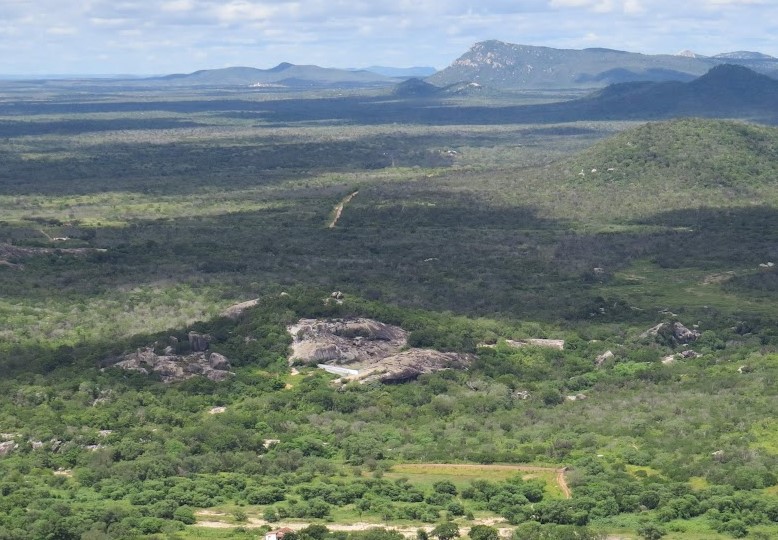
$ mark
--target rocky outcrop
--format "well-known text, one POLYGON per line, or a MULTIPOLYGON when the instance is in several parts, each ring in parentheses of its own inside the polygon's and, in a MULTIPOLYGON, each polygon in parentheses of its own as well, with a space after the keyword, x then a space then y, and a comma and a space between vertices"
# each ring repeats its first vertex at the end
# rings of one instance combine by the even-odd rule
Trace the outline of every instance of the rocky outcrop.
POLYGON ((661 323, 641 334, 640 338, 661 337, 675 345, 680 344, 687 344, 696 341, 701 335, 699 331, 688 328, 678 321, 673 322, 665 322, 661 323))
POLYGON ((209 363, 210 367, 214 370, 229 371, 230 367, 230 363, 226 357, 218 353, 212 352, 209 357, 209 363))
POLYGON ((293 339, 290 363, 299 362, 329 366, 347 366, 352 371, 342 377, 346 380, 358 380, 363 383, 376 381, 385 383, 400 382, 414 379, 422 374, 450 368, 462 369, 470 365, 474 357, 470 355, 440 352, 426 349, 407 349, 408 332, 399 327, 364 318, 322 320, 303 319, 287 328, 293 339))
POLYGON ((596 357, 595 362, 596 367, 600 367, 608 360, 614 357, 614 353, 612 351, 608 350, 596 357))
MULTIPOLYGON (((565 341, 556 339, 527 338, 527 339, 516 340, 508 339, 504 340, 505 344, 511 347, 518 348, 528 347, 529 346, 562 350, 564 349, 565 341)), ((479 344, 480 347, 495 348, 497 344, 487 344, 479 344)))
POLYGON ((359 362, 368 362, 375 359, 387 357, 400 351, 407 343, 408 333, 400 328, 364 318, 326 320, 302 319, 295 325, 288 326, 288 330, 293 338, 291 359, 307 363, 332 363, 339 364, 359 362))
POLYGON ((188 339, 191 351, 196 352, 202 352, 207 350, 209 346, 211 338, 209 335, 196 333, 197 332, 189 332, 188 339))
POLYGON ((227 308, 220 313, 220 316, 228 318, 233 320, 237 320, 247 310, 258 305, 260 299, 254 299, 248 301, 232 305, 227 308))
POLYGON ((18 444, 13 441, 5 441, 0 443, 0 457, 5 456, 9 454, 14 450, 18 449, 18 444))
POLYGON ((448 369, 466 369, 472 362, 475 356, 458 353, 447 353, 426 349, 411 349, 389 356, 360 372, 358 376, 362 382, 378 381, 384 383, 396 383, 414 380, 423 374, 448 369))
POLYGON ((222 381, 233 375, 228 359, 221 354, 197 352, 189 355, 157 355, 151 347, 140 349, 117 359, 106 361, 110 366, 130 371, 134 371, 146 374, 154 373, 159 375, 163 382, 168 383, 185 380, 195 376, 204 376, 213 381, 222 381))

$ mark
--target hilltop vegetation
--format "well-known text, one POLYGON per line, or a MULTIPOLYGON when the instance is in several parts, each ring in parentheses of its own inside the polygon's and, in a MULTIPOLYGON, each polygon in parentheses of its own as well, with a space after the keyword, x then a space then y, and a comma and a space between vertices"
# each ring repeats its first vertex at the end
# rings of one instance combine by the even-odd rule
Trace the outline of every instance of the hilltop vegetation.
MULTIPOLYGON (((0 538, 256 537, 255 520, 303 525, 362 521, 388 527, 462 529, 495 519, 517 538, 595 538, 602 534, 683 539, 745 537, 768 538, 778 530, 775 423, 778 362, 777 261, 776 128, 731 121, 688 119, 666 122, 499 123, 500 108, 481 103, 435 125, 416 112, 434 108, 429 101, 363 98, 307 100, 250 95, 234 99, 156 100, 148 96, 90 103, 7 101, 3 106, 4 168, 0 176, 0 354, 5 376, 0 384, 0 538), (408 345, 477 355, 470 368, 426 374, 407 384, 333 384, 333 377, 308 366, 289 370, 287 326, 303 318, 358 317, 399 325, 409 332, 408 345), (189 353, 189 332, 210 336, 210 351, 228 358, 234 374, 217 383, 201 376, 166 385, 159 376, 104 368, 133 351, 189 353), (546 472, 472 477, 413 473, 429 463, 536 465, 546 472), (564 350, 510 345, 527 337, 565 339, 564 350), (259 304, 235 319, 218 316, 226 306, 257 297, 259 304), (549 470, 563 469, 573 495, 568 500, 549 470), (193 523, 208 518, 233 528, 206 532, 193 523), (489 125, 476 124, 476 111, 490 109, 489 125), (347 200, 334 227, 328 227, 339 203, 347 200), (686 325, 683 340, 674 323, 686 325)), ((346 538, 313 527, 301 539, 346 538)), ((373 532, 363 540, 395 540, 391 533, 373 532)), ((491 537, 492 530, 472 529, 469 535, 491 537)))
MULTIPOLYGON (((728 189, 731 198, 733 189, 740 204, 768 203, 772 181, 778 173, 778 129, 744 123, 695 119, 683 119, 669 122, 650 123, 630 131, 624 132, 595 145, 568 161, 570 172, 579 168, 589 174, 580 181, 584 183, 606 182, 617 185, 637 181, 645 190, 656 189, 663 178, 671 180, 676 191, 687 194, 706 191, 699 201, 704 206, 706 196, 726 195, 728 189), (597 173, 589 172, 596 167, 597 173)), ((673 209, 663 204, 658 208, 673 209)))

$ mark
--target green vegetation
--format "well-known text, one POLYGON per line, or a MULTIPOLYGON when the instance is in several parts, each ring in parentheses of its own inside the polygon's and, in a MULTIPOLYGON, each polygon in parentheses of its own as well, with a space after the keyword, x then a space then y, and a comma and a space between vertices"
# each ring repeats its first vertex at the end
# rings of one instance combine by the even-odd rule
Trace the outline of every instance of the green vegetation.
POLYGON ((0 106, 4 167, 0 175, 0 488, 0 538, 255 538, 266 528, 295 524, 297 540, 397 540, 398 532, 443 539, 492 540, 506 529, 517 539, 601 538, 611 531, 632 539, 760 538, 778 534, 778 445, 775 434, 778 365, 777 252, 776 129, 737 122, 686 120, 637 126, 626 122, 476 125, 466 104, 450 108, 469 121, 429 124, 413 119, 414 102, 379 98, 303 99, 298 96, 237 95, 231 99, 197 95, 178 100, 145 94, 72 103, 54 94, 46 104, 11 96, 0 106), (302 318, 371 317, 410 331, 409 345, 478 355, 468 371, 441 371, 398 385, 332 384, 333 377, 311 367, 289 374, 287 326, 302 318), (228 357, 236 374, 219 383, 200 377, 166 385, 157 377, 110 367, 113 358, 142 347, 184 343, 189 331, 211 335, 211 350, 228 357), (661 322, 681 322, 701 335, 686 345, 665 329, 648 336, 645 331, 661 322), (565 338, 564 350, 511 346, 507 339, 565 338), (235 320, 218 316, 225 307, 255 297, 260 303, 235 320), (327 228, 334 206, 356 190, 334 228, 327 228), (358 521, 382 528, 361 531, 338 528, 358 521), (335 289, 345 292, 344 302, 324 301, 335 289), (210 519, 228 528, 202 527, 210 519))

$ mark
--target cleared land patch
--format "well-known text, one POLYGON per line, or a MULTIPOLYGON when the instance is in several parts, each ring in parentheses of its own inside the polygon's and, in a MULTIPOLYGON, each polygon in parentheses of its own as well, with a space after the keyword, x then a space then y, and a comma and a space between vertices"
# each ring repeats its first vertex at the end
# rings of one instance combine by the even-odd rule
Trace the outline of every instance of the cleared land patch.
POLYGON ((525 465, 501 464, 492 465, 482 464, 408 464, 394 465, 390 473, 385 474, 387 478, 406 476, 415 483, 431 483, 445 479, 461 485, 472 480, 481 479, 495 481, 506 480, 521 472, 524 479, 538 478, 544 481, 551 494, 558 497, 571 498, 571 492, 566 482, 565 475, 566 468, 561 468, 525 465))

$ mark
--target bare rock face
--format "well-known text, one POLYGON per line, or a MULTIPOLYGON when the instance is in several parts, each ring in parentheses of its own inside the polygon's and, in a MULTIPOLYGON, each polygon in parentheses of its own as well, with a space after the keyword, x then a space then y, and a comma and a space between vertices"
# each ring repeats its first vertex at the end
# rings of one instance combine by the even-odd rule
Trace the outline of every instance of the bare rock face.
MULTIPOLYGON (((507 339, 505 340, 505 344, 514 348, 521 348, 531 346, 535 347, 548 348, 560 350, 564 350, 565 340, 556 339, 528 338, 519 340, 507 339)), ((489 348, 495 348, 497 344, 479 344, 479 346, 489 348)))
POLYGON ((600 367, 609 359, 614 357, 614 353, 609 350, 596 357, 595 362, 596 367, 600 367))
POLYGON ((208 355, 202 352, 198 352, 188 355, 157 355, 152 348, 143 348, 112 361, 108 360, 106 363, 115 367, 130 371, 135 371, 145 374, 155 373, 159 375, 163 382, 168 383, 185 380, 195 376, 204 376, 215 381, 222 381, 234 374, 229 371, 230 364, 227 358, 218 353, 212 353, 208 355))
POLYGON ((233 320, 237 320, 246 310, 256 306, 259 302, 259 299, 255 299, 232 305, 225 309, 220 315, 223 317, 229 318, 233 320))
POLYGON ((673 331, 673 335, 678 342, 683 344, 693 342, 697 340, 701 335, 699 331, 687 328, 679 322, 675 322, 672 327, 673 331))
POLYGON ((193 332, 189 332, 188 339, 192 352, 202 352, 208 349, 211 338, 210 336, 193 332))
POLYGON ((347 366, 356 373, 345 375, 345 379, 366 382, 380 381, 385 383, 400 382, 415 379, 421 374, 451 368, 467 368, 475 357, 471 355, 447 353, 424 349, 406 349, 408 332, 399 327, 364 318, 323 320, 304 319, 287 328, 293 339, 290 362, 300 361, 328 366, 347 366))
POLYGON ((293 339, 291 359, 309 363, 332 363, 339 364, 368 361, 375 358, 383 358, 400 351, 407 343, 407 332, 398 327, 384 324, 370 319, 358 318, 326 320, 302 319, 295 325, 287 328, 293 339))
POLYGON ((668 322, 661 323, 649 329, 639 337, 643 338, 663 336, 667 338, 675 344, 687 344, 696 341, 701 335, 699 331, 685 327, 682 323, 677 321, 672 323, 668 322))
POLYGON ((204 375, 210 380, 216 382, 220 382, 225 380, 235 374, 229 371, 212 369, 205 372, 204 375))
POLYGON ((383 359, 360 373, 360 380, 364 382, 378 381, 384 383, 395 383, 413 380, 425 373, 430 373, 446 369, 463 369, 468 367, 475 358, 471 355, 456 353, 447 353, 426 349, 410 349, 383 359))
POLYGON ((231 367, 228 359, 224 356, 218 353, 212 352, 209 357, 209 364, 211 368, 215 370, 219 370, 228 371, 231 367))
POLYGON ((5 441, 0 443, 0 457, 5 456, 9 454, 18 448, 18 444, 13 441, 5 441))

